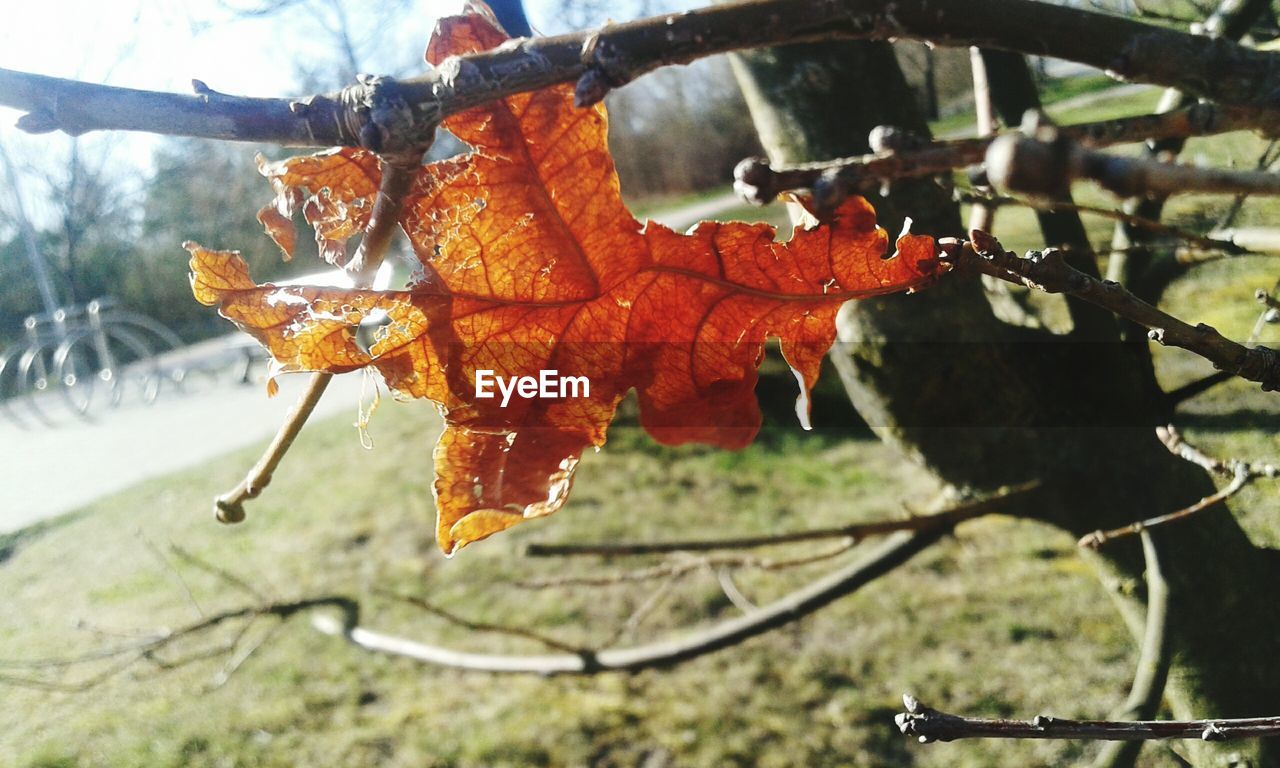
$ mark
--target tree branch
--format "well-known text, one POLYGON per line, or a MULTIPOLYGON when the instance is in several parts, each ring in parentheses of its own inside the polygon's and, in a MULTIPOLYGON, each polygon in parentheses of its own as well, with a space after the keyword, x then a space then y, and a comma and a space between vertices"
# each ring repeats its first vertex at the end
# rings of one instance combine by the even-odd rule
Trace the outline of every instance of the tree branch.
POLYGON ((962 270, 968 269, 1050 293, 1064 293, 1080 297, 1148 328, 1150 338, 1162 344, 1182 348, 1207 359, 1220 369, 1261 384, 1264 391, 1280 389, 1280 353, 1263 346, 1247 347, 1228 339, 1206 324, 1193 326, 1141 300, 1119 284, 1095 279, 1069 266, 1058 251, 1032 251, 1023 259, 1006 250, 988 233, 974 230, 969 242, 947 237, 939 241, 942 257, 962 270))
POLYGON ((1248 462, 1237 459, 1220 460, 1210 456, 1185 441, 1174 426, 1157 428, 1157 434, 1170 452, 1213 473, 1230 478, 1230 482, 1221 489, 1189 506, 1170 513, 1107 531, 1096 531, 1081 538, 1077 545, 1094 549, 1111 540, 1134 534, 1143 533, 1148 529, 1187 518, 1230 498, 1255 479, 1280 477, 1280 468, 1268 463, 1248 462))
MULTIPOLYGON (((377 273, 394 238, 404 200, 413 183, 421 158, 421 151, 381 155, 382 175, 369 219, 354 257, 343 267, 356 287, 368 287, 377 273)), ((311 415, 334 374, 318 372, 312 374, 308 388, 287 415, 284 423, 258 462, 235 488, 215 498, 215 516, 221 523, 238 523, 245 519, 244 501, 257 497, 270 482, 272 475, 311 415)))
POLYGON ((765 558, 743 555, 714 556, 698 557, 687 556, 646 568, 636 570, 582 575, 569 574, 538 578, 525 579, 515 582, 516 586, 529 589, 543 589, 551 587, 578 586, 602 587, 665 578, 679 578, 695 572, 726 571, 740 569, 768 571, 779 571, 811 564, 834 558, 849 551, 858 543, 851 536, 830 549, 792 558, 765 558))
MULTIPOLYGON (((1167 681, 1170 661, 1166 636, 1168 617, 1169 589, 1164 578, 1157 549, 1149 532, 1143 529, 1140 533, 1143 550, 1147 591, 1147 608, 1144 633, 1133 682, 1127 700, 1111 715, 1113 719, 1147 720, 1156 717, 1167 681)), ((1095 768, 1117 768, 1135 765, 1142 742, 1110 743, 1103 749, 1094 763, 1095 768)))
POLYGON ((627 648, 529 656, 481 654, 428 644, 334 621, 330 617, 318 616, 312 621, 317 629, 328 634, 341 635, 354 644, 365 649, 444 666, 490 672, 516 672, 546 675, 561 674, 593 674, 608 671, 633 671, 670 666, 729 647, 800 619, 888 573, 951 531, 951 524, 940 524, 919 531, 895 533, 869 555, 765 606, 750 614, 727 620, 685 637, 627 648))
POLYGON ((1068 138, 1050 125, 1024 127, 1022 134, 1006 134, 993 141, 986 154, 987 175, 995 185, 1018 192, 1047 196, 1070 180, 1089 179, 1122 198, 1151 194, 1168 195, 1193 192, 1280 195, 1280 174, 1261 171, 1239 171, 1196 167, 1159 161, 1154 159, 1115 156, 1086 148, 1068 138))
POLYGON ((163 630, 144 637, 137 641, 112 648, 95 651, 80 656, 21 660, 0 660, 0 669, 20 669, 33 670, 64 669, 107 660, 117 660, 106 668, 77 682, 72 683, 0 672, 0 683, 51 690, 73 692, 86 690, 142 661, 150 661, 162 670, 225 653, 233 652, 243 636, 243 631, 237 634, 232 643, 186 656, 174 661, 166 661, 158 656, 161 651, 185 639, 196 637, 226 623, 238 620, 249 620, 269 616, 284 621, 299 613, 321 607, 337 608, 343 616, 342 624, 356 626, 359 619, 359 605, 353 599, 340 595, 328 595, 289 601, 273 602, 237 608, 215 613, 173 630, 163 630))
POLYGON ((224 95, 197 82, 195 97, 93 85, 0 69, 0 104, 27 111, 20 127, 30 131, 138 130, 173 135, 319 146, 363 146, 376 152, 396 152, 428 145, 441 118, 491 100, 566 82, 576 82, 578 101, 585 105, 602 99, 608 91, 658 67, 741 49, 826 40, 913 38, 946 45, 994 48, 1030 54, 1048 54, 1106 69, 1119 78, 1164 85, 1227 104, 1253 105, 1273 112, 1272 95, 1280 89, 1280 71, 1273 55, 1116 16, 1028 0, 988 0, 978 6, 966 0, 832 0, 820 4, 803 0, 751 0, 552 37, 525 38, 490 51, 452 59, 434 71, 413 79, 369 78, 339 92, 304 100, 243 98, 224 95))
POLYGON ((1051 210, 1066 209, 1098 216, 1127 224, 1132 227, 1168 236, 1195 246, 1203 253, 1209 252, 1233 256, 1258 254, 1229 240, 1205 236, 1192 230, 1174 226, 1124 211, 1078 203, 1034 198, 1026 199, 1004 195, 987 194, 958 190, 954 196, 957 202, 994 207, 1012 205, 1051 210))
MULTIPOLYGON (((859 156, 777 168, 758 158, 745 159, 735 170, 735 189, 749 202, 762 205, 769 203, 784 191, 810 189, 821 206, 834 207, 846 196, 876 188, 887 180, 936 175, 983 162, 995 136, 931 142, 922 147, 885 151, 859 156)), ((1276 120, 1269 113, 1253 108, 1198 103, 1169 112, 1063 126, 1058 129, 1061 135, 1084 146, 1095 148, 1142 141, 1149 137, 1162 138, 1203 136, 1262 127, 1276 120)))
POLYGON ((215 518, 220 522, 231 524, 242 522, 245 518, 244 502, 257 497, 270 482, 274 472, 300 432, 324 393, 334 374, 327 373, 312 373, 307 388, 286 416, 285 421, 260 458, 237 486, 214 499, 215 518))
POLYGON ((857 540, 898 531, 924 530, 940 524, 953 525, 981 515, 995 513, 1012 501, 1020 501, 1041 487, 1037 480, 1001 490, 989 497, 959 504, 935 514, 909 517, 901 520, 887 520, 756 536, 647 542, 580 543, 530 543, 523 554, 530 557, 619 556, 651 555, 678 552, 700 552, 730 549, 748 549, 833 538, 847 538, 857 540))
POLYGON ((895 719, 901 732, 924 743, 972 738, 1033 739, 1065 739, 1119 741, 1141 741, 1175 739, 1198 739, 1206 741, 1219 741, 1280 735, 1280 717, 1177 721, 1132 721, 1076 720, 1041 715, 1028 721, 963 717, 928 708, 909 694, 903 696, 906 712, 898 714, 895 719))

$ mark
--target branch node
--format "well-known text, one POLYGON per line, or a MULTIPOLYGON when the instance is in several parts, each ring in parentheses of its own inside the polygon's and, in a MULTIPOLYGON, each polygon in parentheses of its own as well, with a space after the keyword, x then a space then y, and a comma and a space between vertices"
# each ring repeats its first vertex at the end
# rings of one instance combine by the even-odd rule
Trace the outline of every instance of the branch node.
POLYGON ((734 192, 746 201, 756 205, 766 205, 776 199, 778 192, 776 183, 777 177, 767 160, 757 157, 751 157, 740 161, 734 170, 734 192))
POLYGON ((593 106, 603 100, 611 90, 625 85, 635 77, 630 69, 622 63, 620 54, 616 47, 600 38, 601 30, 596 30, 583 41, 580 60, 586 69, 576 82, 574 100, 575 106, 582 108, 593 106))
POLYGON ((927 138, 915 132, 897 126, 887 125, 878 125, 869 132, 868 140, 871 151, 875 153, 918 150, 926 146, 930 142, 927 138))
POLYGON ((242 502, 238 500, 221 497, 215 499, 214 507, 215 517, 218 522, 225 524, 237 524, 243 522, 246 516, 242 502))
POLYGON ((1251 380, 1259 381, 1264 391, 1274 391, 1280 388, 1280 353, 1273 349, 1265 346, 1255 346, 1247 349, 1236 374, 1251 380))
POLYGON ((61 127, 55 115, 46 110, 36 110, 19 117, 15 124, 18 129, 31 134, 41 134, 57 131, 61 127))

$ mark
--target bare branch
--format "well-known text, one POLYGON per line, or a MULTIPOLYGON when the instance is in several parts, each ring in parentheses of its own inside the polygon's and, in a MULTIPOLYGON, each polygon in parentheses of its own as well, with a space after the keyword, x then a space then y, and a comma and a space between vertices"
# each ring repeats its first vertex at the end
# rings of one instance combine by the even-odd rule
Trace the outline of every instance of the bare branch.
POLYGON ((1003 489, 986 498, 960 504, 935 514, 825 528, 779 533, 760 536, 651 542, 585 543, 531 543, 525 550, 526 555, 532 557, 601 556, 628 556, 730 549, 747 549, 832 538, 850 538, 856 540, 897 531, 927 529, 940 524, 954 525, 977 516, 998 512, 1011 501, 1022 501, 1026 495, 1035 492, 1040 486, 1038 480, 1003 489))
POLYGON ((569 574, 516 581, 515 585, 522 588, 541 589, 552 587, 577 586, 604 587, 663 578, 678 578, 697 572, 721 571, 739 569, 770 571, 779 571, 812 564, 837 557, 853 548, 858 543, 856 539, 850 537, 834 548, 793 558, 780 559, 762 558, 742 555, 695 557, 683 556, 655 566, 636 570, 582 575, 569 574))
POLYGON ((423 598, 411 595, 381 591, 381 595, 416 607, 451 624, 470 631, 506 635, 539 643, 551 649, 573 653, 580 653, 582 648, 525 628, 476 621, 463 617, 430 603, 423 598))
POLYGON ((197 83, 195 97, 107 87, 5 70, 0 71, 0 104, 29 112, 19 123, 28 131, 139 130, 165 134, 318 146, 359 145, 381 153, 407 150, 428 144, 441 118, 490 100, 573 81, 580 104, 595 103, 609 91, 653 69, 739 49, 824 40, 913 38, 953 46, 976 46, 1055 56, 1102 68, 1120 78, 1163 85, 1214 101, 1273 109, 1269 95, 1277 91, 1280 75, 1270 54, 1121 17, 1026 0, 989 0, 977 6, 966 0, 903 0, 889 5, 877 0, 752 0, 553 37, 525 38, 494 50, 449 60, 436 70, 413 79, 371 78, 333 94, 303 100, 234 98, 197 83), (1229 71, 1230 78, 1209 75, 1229 71))
POLYGON ((1004 250, 996 238, 987 233, 975 230, 971 234, 972 242, 946 238, 939 241, 943 258, 963 269, 970 269, 1016 284, 1024 285, 1051 293, 1062 293, 1080 297, 1149 329, 1149 337, 1159 343, 1188 350, 1212 362, 1217 368, 1261 384, 1264 391, 1280 389, 1280 353, 1263 346, 1247 347, 1228 339, 1206 324, 1193 326, 1143 301, 1117 283, 1099 280, 1070 267, 1057 250, 1030 251, 1025 259, 1004 250))
POLYGON ((1077 545, 1095 549, 1113 539, 1144 532, 1148 529, 1187 518, 1230 498, 1255 479, 1280 477, 1280 468, 1268 463, 1255 463, 1234 459, 1222 460, 1212 457, 1185 441, 1174 426, 1157 428, 1157 434, 1170 452, 1215 474, 1230 477, 1230 482, 1220 490, 1182 509, 1108 531, 1096 531, 1081 538, 1077 545))
POLYGON ((1009 205, 1023 206, 1039 210, 1071 210, 1121 222, 1136 228, 1168 236, 1194 245, 1203 253, 1210 253, 1230 255, 1258 255, 1230 240, 1205 236, 1197 232, 1119 210, 1084 204, 1034 198, 1021 198, 1005 195, 998 195, 958 190, 954 196, 957 202, 994 207, 1009 205))
POLYGON ((1280 735, 1280 717, 1177 721, 1133 721, 1075 720, 1042 715, 1028 721, 963 717, 931 709, 908 694, 903 697, 906 712, 898 714, 895 719, 902 734, 915 737, 922 743, 970 738, 1099 740, 1108 741, 1141 741, 1175 739, 1197 739, 1207 741, 1219 741, 1280 735))
POLYGON ((353 599, 339 595, 327 595, 290 601, 281 601, 241 607, 210 614, 198 620, 178 628, 161 630, 134 642, 77 656, 19 660, 0 660, 0 669, 46 670, 71 668, 106 660, 115 660, 110 666, 73 683, 6 673, 0 675, 0 683, 44 689, 73 692, 87 690, 143 661, 152 661, 162 670, 234 651, 244 628, 234 642, 169 661, 162 659, 158 654, 184 640, 195 638, 232 621, 272 617, 285 621, 300 613, 322 607, 338 608, 343 618, 341 623, 348 626, 357 626, 359 618, 359 605, 353 599))
POLYGON ((276 468, 293 443, 318 403, 333 376, 328 373, 313 373, 306 390, 287 415, 285 421, 259 460, 236 487, 216 498, 214 503, 216 519, 224 523, 239 523, 245 519, 244 502, 257 497, 270 482, 276 468))
POLYGON ((267 602, 266 596, 246 580, 233 573, 202 558, 174 543, 170 543, 169 547, 171 552, 178 558, 189 565, 214 576, 230 585, 263 602, 267 602))
POLYGON ((1169 195, 1194 192, 1280 195, 1280 174, 1261 171, 1239 171, 1196 167, 1159 161, 1154 159, 1115 156, 1086 148, 1067 138, 1050 125, 1024 127, 1022 134, 1006 134, 993 141, 985 156, 988 176, 995 185, 1018 192, 1047 195, 1073 179, 1090 179, 1117 196, 1130 197, 1152 194, 1169 195))
MULTIPOLYGON (((421 157, 422 148, 410 152, 381 155, 382 175, 371 213, 355 255, 344 267, 356 287, 368 287, 374 278, 394 238, 404 200, 414 181, 421 157)), ((272 475, 311 415, 334 374, 317 372, 312 374, 308 388, 287 415, 285 421, 263 455, 239 485, 215 499, 215 517, 223 523, 238 523, 245 519, 244 502, 257 497, 270 482, 272 475)))
POLYGON ((474 653, 420 642, 351 625, 344 626, 325 616, 316 616, 312 623, 322 632, 343 636, 354 644, 365 649, 444 666, 490 672, 516 672, 546 675, 561 674, 593 674, 606 671, 637 671, 642 669, 667 667, 726 648, 798 620, 890 572, 949 532, 952 525, 939 524, 919 531, 895 533, 868 555, 773 602, 748 615, 737 617, 684 637, 627 648, 583 652, 576 654, 521 656, 474 653))
MULTIPOLYGON (((816 202, 825 207, 837 205, 844 197, 874 189, 887 180, 949 173, 954 169, 982 163, 995 136, 932 142, 914 148, 883 151, 861 156, 773 168, 763 159, 751 158, 743 161, 735 170, 735 188, 748 202, 766 205, 784 191, 805 189, 814 192, 816 202)), ((1142 141, 1149 137, 1162 138, 1202 136, 1261 127, 1275 121, 1268 113, 1252 108, 1197 103, 1169 112, 1063 126, 1058 129, 1061 135, 1088 147, 1102 147, 1142 141)))
MULTIPOLYGON (((1143 550, 1147 591, 1147 608, 1144 633, 1131 690, 1125 702, 1110 716, 1114 719, 1141 720, 1151 719, 1158 713, 1168 676, 1170 657, 1166 636, 1168 620, 1169 588, 1164 578, 1157 549, 1149 532, 1144 529, 1140 533, 1143 550)), ((1104 768, 1134 765, 1142 742, 1110 743, 1100 753, 1094 764, 1095 768, 1104 768)))

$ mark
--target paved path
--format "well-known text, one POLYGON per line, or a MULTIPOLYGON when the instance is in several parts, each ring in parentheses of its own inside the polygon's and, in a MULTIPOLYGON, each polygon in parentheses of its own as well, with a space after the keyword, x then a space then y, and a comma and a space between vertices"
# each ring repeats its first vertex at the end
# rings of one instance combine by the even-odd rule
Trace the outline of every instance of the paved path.
MULTIPOLYGON (((99 497, 153 477, 160 476, 255 442, 264 446, 306 384, 306 375, 295 374, 280 377, 281 392, 269 400, 261 383, 243 384, 230 380, 191 395, 164 391, 151 406, 129 400, 90 423, 73 419, 56 401, 46 408, 56 425, 22 429, 7 419, 0 419, 0 533, 16 530, 37 521, 75 509, 99 497)), ((341 375, 332 382, 315 415, 321 417, 349 411, 354 423, 362 374, 341 375)))
MULTIPOLYGON (((280 377, 281 392, 269 400, 262 384, 240 384, 229 374, 222 383, 188 394, 165 392, 150 406, 128 400, 91 423, 72 418, 55 398, 44 408, 56 423, 52 426, 36 426, 31 418, 25 430, 0 413, 0 533, 8 532, 69 511, 138 482, 178 470, 244 446, 266 444, 303 388, 308 377, 297 374, 280 377)), ((345 413, 355 420, 363 374, 355 373, 336 377, 316 409, 315 418, 345 413)), ((677 230, 739 204, 732 194, 650 215, 677 230)), ((207 354, 218 355, 225 341, 218 340, 193 347, 183 353, 188 360, 207 354)), ((19 416, 22 404, 15 404, 19 416)))

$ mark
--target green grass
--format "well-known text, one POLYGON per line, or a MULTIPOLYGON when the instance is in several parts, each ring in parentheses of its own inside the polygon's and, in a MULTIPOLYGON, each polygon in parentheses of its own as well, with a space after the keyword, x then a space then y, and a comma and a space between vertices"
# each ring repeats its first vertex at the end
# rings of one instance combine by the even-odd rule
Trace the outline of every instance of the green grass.
POLYGON ((729 193, 733 190, 730 185, 724 185, 707 189, 663 195, 651 195, 635 198, 624 195, 628 206, 635 217, 642 221, 653 214, 663 211, 697 204, 729 193))
MULTIPOLYGON (((1047 113, 1055 120, 1063 124, 1089 122, 1152 112, 1159 100, 1162 90, 1153 86, 1138 93, 1115 92, 1117 82, 1101 75, 1076 78, 1053 79, 1041 86, 1041 99, 1047 113), (1078 98, 1090 93, 1096 97, 1088 100, 1078 98)), ((971 110, 965 110, 930 123, 931 132, 937 137, 951 137, 975 134, 975 121, 971 110)))
MULTIPOLYGON (((574 679, 502 678, 430 668, 368 654, 311 631, 303 616, 282 627, 224 686, 205 691, 224 658, 157 673, 145 664, 88 692, 67 694, 8 688, 0 715, 0 763, 8 765, 424 765, 635 764, 655 750, 670 753, 682 764, 839 765, 896 759, 910 750, 923 765, 986 765, 992 760, 1069 759, 1081 753, 1073 745, 971 745, 916 749, 892 733, 890 719, 901 691, 912 690, 963 709, 1001 715, 1053 706, 1066 716, 1101 711, 1122 696, 1131 644, 1067 537, 1035 524, 992 518, 965 525, 957 540, 937 547, 898 574, 787 630, 667 672, 574 679)), ((429 406, 389 403, 374 424, 377 449, 364 452, 344 418, 309 428, 244 525, 227 528, 210 520, 209 498, 235 481, 254 456, 246 450, 103 500, 72 521, 21 541, 0 572, 7 607, 0 622, 0 659, 64 656, 119 642, 74 626, 79 621, 118 632, 178 625, 197 617, 177 574, 206 612, 237 605, 246 598, 207 573, 159 562, 149 547, 173 541, 279 597, 340 591, 363 600, 367 622, 379 628, 477 649, 532 652, 537 645, 460 631, 379 595, 379 590, 417 593, 474 619, 534 625, 575 643, 599 643, 621 625, 656 585, 530 592, 511 585, 515 578, 600 569, 596 563, 543 562, 520 557, 522 544, 538 539, 603 540, 759 532, 899 514, 900 500, 922 506, 935 490, 929 480, 864 434, 773 425, 761 441, 740 453, 656 447, 624 421, 605 450, 585 458, 570 506, 550 520, 528 524, 446 560, 433 550, 428 453, 439 423, 429 406)), ((660 610, 622 641, 632 642, 734 614, 710 577, 701 574, 673 587, 660 610)), ((790 574, 745 574, 739 584, 756 601, 766 601, 823 572, 817 565, 790 574)), ((234 627, 182 650, 186 653, 226 640, 234 627)), ((266 621, 249 630, 254 639, 272 628, 266 621)))

